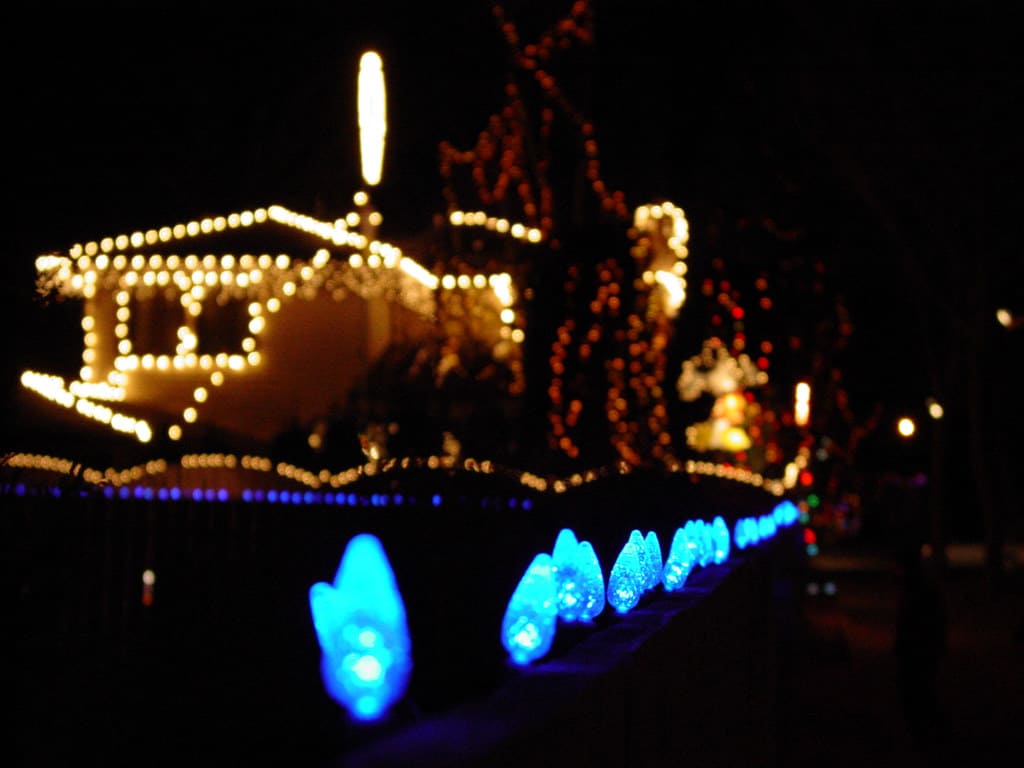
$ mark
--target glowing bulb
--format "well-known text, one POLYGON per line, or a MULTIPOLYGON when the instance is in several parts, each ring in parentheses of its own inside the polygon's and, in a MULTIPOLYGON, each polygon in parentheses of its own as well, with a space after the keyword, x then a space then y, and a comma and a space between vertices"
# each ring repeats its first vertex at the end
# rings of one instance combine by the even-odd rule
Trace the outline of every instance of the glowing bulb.
POLYGON ((897 423, 897 431, 902 437, 907 438, 912 437, 916 430, 916 425, 912 418, 906 417, 901 417, 897 423))
POLYGON ((684 539, 692 561, 693 565, 702 565, 701 560, 701 545, 702 537, 697 523, 703 521, 689 520, 684 525, 684 539))
POLYGON ((710 542, 708 526, 704 520, 695 520, 691 529, 696 547, 697 561, 701 567, 706 567, 712 560, 713 549, 710 542))
POLYGON ((729 558, 731 539, 729 529, 722 516, 715 516, 710 527, 713 543, 713 561, 717 566, 723 563, 729 558))
POLYGON ((564 621, 573 622, 577 620, 581 606, 580 601, 580 580, 576 565, 577 552, 579 544, 574 532, 568 528, 563 528, 558 533, 552 555, 552 565, 556 588, 558 616, 564 621))
POLYGON ((662 582, 666 591, 676 591, 683 588, 687 578, 695 565, 695 561, 684 528, 680 527, 675 532, 670 544, 668 556, 664 565, 662 575, 662 582))
POLYGON ((630 532, 630 540, 634 545, 641 570, 640 589, 644 592, 650 589, 651 559, 646 550, 646 542, 644 536, 637 528, 630 532))
POLYGON ((581 622, 591 622, 603 611, 606 603, 604 577, 599 561, 591 543, 585 540, 578 543, 576 558, 576 568, 580 584, 579 595, 579 603, 582 607, 577 618, 581 622))
POLYGON ((553 573, 551 554, 538 553, 521 578, 508 603, 501 627, 501 640, 513 663, 522 667, 547 654, 553 641, 558 613, 556 585, 553 573))
POLYGON ((353 718, 364 721, 377 720, 405 693, 412 670, 411 644, 408 632, 405 608, 390 564, 378 538, 366 533, 352 537, 344 551, 333 585, 322 582, 315 583, 309 590, 310 607, 315 632, 321 648, 321 676, 328 695, 347 709, 353 718))
POLYGON ((380 182, 387 125, 386 118, 386 99, 381 57, 376 52, 368 51, 361 56, 358 80, 358 118, 363 179, 372 187, 380 182))
POLYGON ((647 534, 644 540, 647 572, 646 590, 654 589, 662 580, 663 562, 660 541, 655 531, 651 530, 647 534))
POLYGON ((626 613, 637 605, 641 596, 646 579, 646 574, 642 568, 635 542, 637 538, 631 535, 629 540, 624 545, 612 568, 608 581, 607 594, 607 602, 620 614, 626 613))

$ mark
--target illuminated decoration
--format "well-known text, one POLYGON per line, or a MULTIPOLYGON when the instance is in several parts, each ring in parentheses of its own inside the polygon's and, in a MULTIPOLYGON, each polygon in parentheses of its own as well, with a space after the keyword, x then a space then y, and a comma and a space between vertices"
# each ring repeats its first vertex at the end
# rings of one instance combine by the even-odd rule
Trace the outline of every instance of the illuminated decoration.
POLYGON ((670 545, 668 556, 664 565, 662 576, 662 582, 666 591, 670 592, 677 591, 683 588, 689 575, 695 564, 695 559, 683 527, 678 527, 675 532, 670 545))
POLYGON ((778 527, 775 522, 773 515, 767 514, 758 517, 757 522, 758 535, 760 542, 769 539, 775 536, 778 527))
POLYGON ((772 514, 778 528, 792 525, 798 521, 800 514, 798 507, 791 499, 785 499, 777 504, 772 510, 772 514))
POLYGON ((759 544, 761 537, 761 529, 757 519, 753 517, 744 517, 737 521, 734 540, 738 548, 742 549, 759 544))
POLYGON ((573 531, 564 527, 557 536, 552 555, 552 566, 556 587, 558 618, 566 622, 590 622, 603 611, 605 604, 605 590, 604 577, 596 553, 589 541, 578 541, 573 531))
MULTIPOLYGON (((613 566, 608 579, 607 596, 607 603, 611 605, 617 613, 623 614, 628 612, 637 605, 643 592, 647 574, 640 561, 636 544, 636 537, 631 534, 618 556, 613 566)), ((640 540, 642 547, 642 536, 640 540)))
POLYGON ((360 60, 358 83, 358 118, 363 178, 369 186, 375 186, 380 182, 383 161, 385 137, 387 127, 385 86, 381 58, 376 52, 368 51, 363 54, 360 60))
POLYGON ((733 536, 733 542, 739 550, 744 550, 748 545, 753 543, 748 539, 749 533, 748 518, 740 518, 735 522, 733 536))
POLYGON ((705 342, 701 354, 684 362, 676 385, 680 398, 685 401, 694 401, 706 392, 714 397, 710 419, 689 426, 686 430, 687 444, 699 451, 718 450, 736 453, 747 450, 753 444, 746 428, 749 419, 747 399, 743 396, 743 390, 765 384, 768 379, 767 374, 755 366, 748 355, 742 353, 734 357, 717 336, 705 342))
POLYGON ((710 536, 710 531, 709 526, 703 519, 698 519, 693 521, 693 526, 691 532, 696 547, 697 563, 702 567, 706 567, 712 562, 713 554, 713 545, 710 536))
MULTIPOLYGON (((294 423, 309 423, 327 412, 354 382, 353 357, 369 365, 380 359, 390 344, 419 338, 481 342, 498 368, 509 373, 508 394, 517 396, 525 390, 521 347, 526 335, 519 288, 508 271, 432 270, 375 234, 382 218, 362 190, 353 196, 356 209, 329 221, 274 205, 100 238, 36 258, 37 288, 83 301, 81 379, 59 386, 33 370, 22 380, 26 388, 144 442, 152 436, 154 425, 131 411, 165 414, 160 430, 176 441, 195 425, 205 422, 266 441, 294 423), (314 362, 296 358, 294 336, 320 324, 324 344, 345 345, 342 352, 314 362), (297 252, 272 254, 249 251, 253 238, 265 233, 274 241, 283 233, 295 240, 297 252), (266 392, 287 391, 292 395, 268 408, 266 392), (207 239, 215 239, 220 254, 200 245, 207 239), (335 369, 323 370, 323 359, 334 360, 335 369), (122 403, 117 411, 97 401, 122 403), (356 329, 338 339, 338 329, 356 329)), ((365 183, 372 186, 380 182, 386 126, 386 102, 381 58, 370 50, 359 60, 358 101, 361 158, 365 183)), ((541 229, 510 220, 452 211, 450 221, 487 227, 498 237, 535 245, 543 240, 541 229)), ((317 356, 318 344, 301 345, 310 358, 317 356)), ((450 367, 459 363, 457 351, 445 358, 450 367)), ((311 436, 311 448, 324 439, 311 436)))
POLYGON ((580 608, 578 615, 578 621, 585 623, 591 622, 603 612, 606 602, 604 576, 599 560, 591 542, 584 540, 577 545, 576 568, 580 584, 578 604, 580 608))
POLYGON ((683 527, 685 544, 690 554, 691 562, 695 565, 703 566, 702 559, 702 543, 703 539, 701 534, 699 524, 703 522, 691 519, 686 522, 683 527))
POLYGON ((507 605, 501 628, 501 640, 512 662, 519 666, 526 666, 547 654, 554 639, 558 615, 557 591, 551 554, 540 553, 535 556, 516 587, 507 605))
POLYGON ((644 539, 645 563, 648 576, 645 587, 646 591, 654 588, 662 581, 663 561, 661 547, 659 539, 655 531, 651 530, 647 534, 644 539))
POLYGON ((346 547, 333 583, 318 582, 309 589, 309 598, 313 624, 321 650, 321 676, 327 693, 359 721, 379 720, 405 693, 412 670, 411 642, 408 631, 405 608, 390 564, 379 539, 371 534, 363 533, 353 537, 346 547))
POLYGON ((83 382, 73 381, 70 386, 66 386, 64 379, 58 376, 28 370, 23 372, 20 379, 22 386, 67 409, 73 409, 83 416, 109 426, 116 431, 134 436, 142 443, 149 442, 152 437, 152 429, 145 419, 133 417, 112 409, 104 404, 95 402, 81 393, 90 392, 97 397, 103 397, 115 392, 118 396, 109 399, 123 399, 123 391, 118 388, 99 385, 90 386, 83 382))
POLYGON ((906 417, 901 417, 897 423, 897 430, 900 435, 905 438, 910 438, 916 433, 916 425, 912 418, 906 417))
POLYGON ((999 308, 996 312, 996 318, 1000 325, 1010 330, 1016 329, 1020 327, 1024 326, 1024 315, 1015 314, 1010 310, 1006 308, 999 308))
POLYGON ((930 417, 936 421, 944 417, 944 407, 934 398, 930 397, 926 399, 926 406, 930 417))
POLYGON ((633 529, 630 534, 629 540, 632 542, 640 565, 641 578, 639 584, 642 593, 649 590, 652 584, 651 575, 652 570, 651 565, 651 558, 648 554, 646 548, 646 541, 643 534, 637 529, 633 529))
POLYGON ((573 531, 568 528, 563 528, 558 533, 552 555, 552 565, 556 586, 558 614, 559 618, 567 622, 573 622, 577 620, 583 607, 581 598, 582 580, 578 570, 577 562, 579 543, 573 531))
POLYGON ((709 527, 713 543, 713 562, 717 565, 724 563, 729 558, 731 543, 731 538, 728 526, 722 516, 716 516, 709 527))
MULTIPOLYGON (((84 377, 66 387, 86 398, 118 401, 125 408, 143 406, 166 411, 176 425, 197 423, 205 416, 217 422, 227 410, 233 394, 237 403, 241 379, 258 370, 265 380, 290 373, 276 368, 276 359, 293 359, 288 331, 296 300, 316 304, 326 327, 337 322, 328 303, 317 302, 318 297, 330 296, 346 318, 345 298, 355 295, 367 303, 367 311, 389 312, 392 319, 379 327, 411 335, 432 335, 434 318, 472 311, 474 325, 447 325, 490 345, 498 363, 513 373, 512 393, 522 386, 521 342, 525 339, 517 292, 508 273, 435 275, 393 245, 349 229, 360 221, 358 212, 329 223, 278 206, 269 207, 75 245, 64 255, 44 255, 36 261, 40 289, 83 300, 84 377), (152 250, 161 246, 173 248, 176 242, 256 228, 282 228, 321 242, 307 259, 284 254, 163 254, 152 250), (205 313, 218 312, 218 307, 242 307, 247 320, 233 350, 203 354, 205 313), (140 351, 135 334, 150 333, 154 324, 177 323, 177 345, 158 354, 140 351), (125 253, 127 248, 151 249, 149 253, 125 253), (224 379, 237 379, 235 389, 224 379)), ((363 340, 367 356, 379 355, 388 338, 363 340)), ((299 399, 294 407, 313 413, 313 403, 299 399)), ((244 418, 227 425, 243 431, 251 426, 244 418)), ((254 400, 252 410, 272 411, 254 400)), ((305 386, 324 389, 315 379, 305 386)), ((284 418, 290 415, 283 408, 276 411, 284 418)), ((321 396, 333 401, 336 391, 321 396)))
POLYGON ((810 385, 806 382, 798 382, 795 389, 794 418, 794 422, 798 427, 803 427, 808 424, 810 411, 810 385))

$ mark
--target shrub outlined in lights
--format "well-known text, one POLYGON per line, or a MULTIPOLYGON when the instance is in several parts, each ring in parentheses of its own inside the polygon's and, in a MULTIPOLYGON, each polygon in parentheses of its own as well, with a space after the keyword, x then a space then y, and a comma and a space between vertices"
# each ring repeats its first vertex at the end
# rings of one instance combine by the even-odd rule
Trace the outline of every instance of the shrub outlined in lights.
POLYGON ((319 581, 309 589, 309 598, 313 624, 321 650, 321 676, 327 694, 344 707, 356 721, 373 721, 382 718, 407 689, 412 667, 411 645, 404 606, 392 569, 379 539, 371 534, 359 534, 350 540, 343 554, 333 585, 319 581))

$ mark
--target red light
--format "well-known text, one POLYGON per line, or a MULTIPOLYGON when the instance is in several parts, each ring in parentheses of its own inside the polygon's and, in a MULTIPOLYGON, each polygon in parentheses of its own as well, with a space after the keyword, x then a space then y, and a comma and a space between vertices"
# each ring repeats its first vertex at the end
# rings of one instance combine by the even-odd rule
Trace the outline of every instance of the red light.
POLYGON ((802 470, 799 476, 800 484, 804 486, 810 486, 813 482, 814 478, 811 472, 806 470, 802 470))
POLYGON ((812 528, 804 528, 803 535, 804 543, 808 545, 816 543, 816 535, 812 528))
POLYGON ((744 314, 744 310, 738 306, 732 307, 731 313, 734 319, 738 320, 743 318, 744 314))

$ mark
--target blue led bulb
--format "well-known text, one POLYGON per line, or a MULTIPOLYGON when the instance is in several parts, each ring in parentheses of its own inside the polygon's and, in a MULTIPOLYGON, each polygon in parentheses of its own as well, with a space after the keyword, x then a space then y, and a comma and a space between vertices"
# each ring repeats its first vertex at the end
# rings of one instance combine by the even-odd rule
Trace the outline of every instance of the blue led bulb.
POLYGON ((716 516, 713 520, 710 526, 714 548, 713 555, 713 560, 715 564, 722 564, 728 559, 730 551, 730 543, 731 539, 728 527, 722 516, 716 516))
POLYGON ((633 544, 640 566, 640 575, 639 586, 641 594, 649 589, 650 559, 647 554, 646 547, 646 543, 643 534, 637 529, 633 529, 630 534, 629 541, 633 544))
POLYGON ((679 527, 676 531, 671 542, 668 555, 663 569, 662 582, 666 591, 676 591, 683 588, 685 582, 695 563, 693 555, 683 528, 679 527))
POLYGON ((647 571, 648 575, 646 585, 647 590, 655 588, 662 580, 663 562, 661 548, 659 539, 655 531, 650 530, 644 539, 647 571))
POLYGON ((799 517, 799 510, 792 500, 787 499, 778 503, 774 509, 773 512, 777 527, 788 526, 796 522, 799 517))
POLYGON ((501 640, 513 663, 523 667, 544 656, 550 649, 555 634, 558 612, 556 586, 553 572, 551 555, 547 553, 538 553, 521 578, 508 603, 501 627, 501 640))
POLYGON ((693 567, 700 565, 700 548, 699 543, 701 538, 699 534, 698 521, 694 520, 688 520, 683 527, 683 536, 687 550, 690 554, 690 561, 693 567))
POLYGON ((581 592, 583 587, 577 561, 579 543, 573 531, 564 527, 558 534, 552 554, 552 565, 556 588, 558 617, 567 622, 574 622, 578 620, 583 607, 581 592))
POLYGON ((734 528, 733 540, 737 548, 741 550, 745 549, 749 543, 747 533, 746 518, 741 518, 736 521, 734 528))
POLYGON ((760 517, 758 521, 758 526, 760 539, 763 540, 773 537, 776 532, 776 528, 774 520, 771 514, 765 514, 760 517))
POLYGON ((637 605, 642 594, 646 575, 639 559, 635 541, 636 537, 631 535, 618 556, 609 575, 607 593, 607 601, 620 614, 626 613, 637 605))
POLYGON ((709 538, 709 526, 704 520, 700 519, 694 521, 693 533, 697 549, 697 556, 698 564, 702 567, 707 567, 712 561, 713 548, 709 538))
POLYGON ((748 545, 755 545, 759 543, 761 539, 760 529, 756 518, 752 517, 746 517, 745 522, 746 538, 748 542, 748 545))
POLYGON ((582 622, 590 622, 603 611, 606 603, 604 577, 599 561, 591 543, 586 540, 579 542, 577 549, 576 566, 579 579, 580 587, 579 611, 578 620, 582 622))
POLYGON ((411 645, 404 606, 392 569, 379 540, 371 534, 359 534, 350 540, 343 554, 333 585, 319 581, 309 589, 309 598, 313 624, 321 650, 321 676, 328 695, 347 709, 354 719, 364 721, 378 720, 405 693, 412 668, 411 645))

